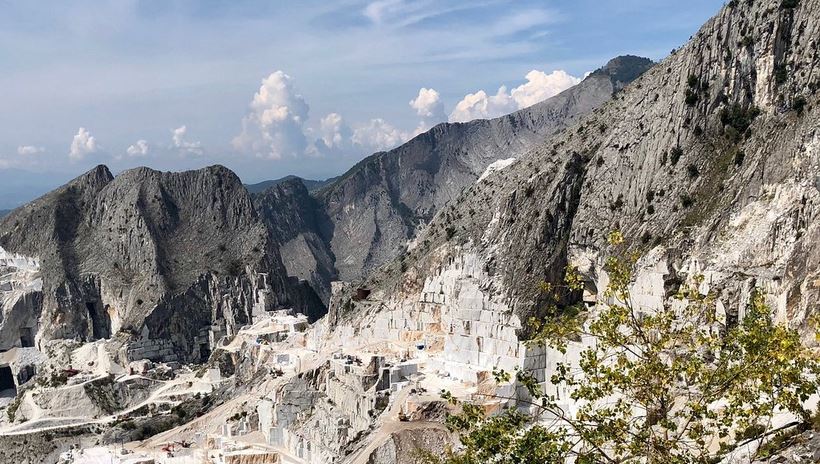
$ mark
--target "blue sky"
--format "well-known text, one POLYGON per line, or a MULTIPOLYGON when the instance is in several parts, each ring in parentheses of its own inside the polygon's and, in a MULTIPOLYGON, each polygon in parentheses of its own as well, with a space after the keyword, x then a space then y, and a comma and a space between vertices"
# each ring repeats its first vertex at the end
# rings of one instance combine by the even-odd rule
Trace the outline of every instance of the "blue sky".
POLYGON ((235 170, 247 183, 294 174, 316 179, 336 175, 374 151, 388 148, 439 121, 494 116, 523 106, 568 86, 616 55, 629 53, 660 59, 687 40, 723 3, 716 0, 541 0, 366 0, 281 2, 254 0, 116 0, 60 1, 0 0, 0 208, 13 206, 102 162, 116 171, 144 164, 163 170, 191 169, 219 162, 235 170))

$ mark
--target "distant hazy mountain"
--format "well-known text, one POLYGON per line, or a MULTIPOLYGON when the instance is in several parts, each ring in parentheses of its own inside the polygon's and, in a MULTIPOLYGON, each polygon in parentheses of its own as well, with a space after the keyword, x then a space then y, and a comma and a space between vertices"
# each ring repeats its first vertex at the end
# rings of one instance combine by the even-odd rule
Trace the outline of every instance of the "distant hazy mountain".
POLYGON ((7 215, 7 214, 11 212, 11 210, 0 210, 0 218, 1 218, 7 215))
POLYGON ((289 181, 296 180, 302 183, 308 191, 314 191, 335 181, 339 177, 335 177, 324 180, 314 180, 304 179, 293 175, 289 175, 278 179, 264 181, 253 184, 245 184, 246 189, 253 194, 261 193, 269 188, 289 181))
POLYGON ((21 169, 11 168, 9 169, 0 169, 0 210, 10 210, 18 206, 34 199, 53 189, 57 186, 70 179, 70 176, 63 177, 60 175, 52 173, 46 174, 41 172, 37 173, 21 169))

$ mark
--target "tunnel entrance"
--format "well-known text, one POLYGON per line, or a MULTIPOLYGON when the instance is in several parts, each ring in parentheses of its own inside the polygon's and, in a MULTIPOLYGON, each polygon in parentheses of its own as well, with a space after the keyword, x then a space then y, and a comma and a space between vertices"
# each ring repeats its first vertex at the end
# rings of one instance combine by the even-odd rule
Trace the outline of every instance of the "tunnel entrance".
POLYGON ((208 343, 200 343, 199 350, 200 357, 200 361, 204 363, 208 361, 210 357, 211 353, 210 347, 208 343))
POLYGON ((86 305, 92 325, 92 340, 110 338, 111 334, 111 325, 110 318, 105 308, 102 308, 100 304, 92 302, 86 302, 86 305))
POLYGON ((20 328, 20 337, 21 347, 25 348, 30 347, 34 347, 34 338, 32 335, 32 328, 20 328))
POLYGON ((16 396, 16 387, 14 381, 14 376, 10 367, 8 366, 0 367, 0 397, 12 397, 16 396))

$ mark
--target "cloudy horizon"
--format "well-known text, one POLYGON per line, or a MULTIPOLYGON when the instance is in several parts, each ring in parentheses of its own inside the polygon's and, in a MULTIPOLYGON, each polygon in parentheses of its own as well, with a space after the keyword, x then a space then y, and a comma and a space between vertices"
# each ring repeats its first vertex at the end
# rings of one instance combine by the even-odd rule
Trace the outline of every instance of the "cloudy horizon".
POLYGON ((0 81, 4 90, 0 142, 0 208, 11 208, 101 163, 118 172, 141 164, 164 170, 191 169, 218 163, 231 168, 249 183, 290 175, 321 179, 338 175, 367 155, 396 146, 439 123, 495 117, 535 104, 573 85, 616 55, 633 54, 659 60, 686 40, 723 2, 698 0, 686 6, 672 1, 631 0, 615 2, 605 10, 592 0, 574 2, 493 0, 481 1, 382 0, 327 3, 308 1, 297 6, 250 0, 215 2, 146 0, 47 2, 5 1, 0 24, 0 54, 7 69, 0 81), (658 48, 644 49, 642 43, 656 43, 658 48))

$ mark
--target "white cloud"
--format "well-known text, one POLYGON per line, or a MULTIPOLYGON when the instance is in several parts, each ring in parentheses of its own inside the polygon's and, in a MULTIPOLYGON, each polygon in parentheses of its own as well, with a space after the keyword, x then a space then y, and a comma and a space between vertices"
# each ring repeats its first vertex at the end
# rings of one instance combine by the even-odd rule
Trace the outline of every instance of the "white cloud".
POLYGON ((42 153, 46 150, 42 147, 40 147, 29 145, 21 145, 23 146, 18 146, 17 151, 18 155, 28 156, 42 153))
POLYGON ((439 92, 431 88, 430 89, 422 87, 419 91, 418 96, 409 102, 410 106, 416 111, 416 114, 422 118, 415 130, 413 132, 413 136, 421 133, 438 123, 447 120, 447 118, 439 92))
POLYGON ((80 127, 77 134, 74 137, 70 147, 69 158, 73 161, 78 161, 84 159, 86 155, 94 153, 99 149, 95 138, 84 128, 80 127))
POLYGON ((417 97, 409 102, 410 106, 415 110, 418 116, 427 119, 437 120, 439 121, 445 119, 444 107, 439 92, 433 89, 428 89, 423 87, 419 91, 417 97))
MULTIPOLYGON (((199 141, 191 141, 187 140, 187 125, 183 125, 172 130, 172 143, 174 148, 178 149, 181 154, 189 154, 200 155, 204 153, 204 151, 199 141)), ((147 150, 147 143, 146 148, 147 150)))
POLYGON ((464 122, 476 119, 485 119, 495 117, 515 111, 518 107, 512 97, 508 92, 506 86, 502 85, 495 95, 488 95, 485 91, 481 90, 475 93, 466 95, 455 107, 449 117, 450 122, 464 122))
MULTIPOLYGON (((149 146, 146 140, 141 139, 136 142, 127 148, 126 153, 131 157, 139 157, 147 155, 149 151, 149 146)), ((176 136, 176 132, 174 135, 176 136)))
POLYGON ((380 118, 375 118, 365 125, 360 127, 356 128, 352 136, 353 143, 363 148, 375 151, 391 149, 401 144, 409 138, 408 134, 399 130, 380 118))
POLYGON ((521 109, 530 106, 547 99, 581 82, 581 78, 575 77, 562 70, 556 70, 549 74, 547 74, 542 71, 532 70, 525 77, 528 82, 512 90, 511 95, 521 109))
POLYGON ((557 70, 547 74, 542 71, 532 70, 525 77, 527 82, 515 88, 508 92, 506 86, 501 86, 496 94, 491 96, 482 90, 465 96, 455 107, 449 118, 450 122, 462 122, 482 118, 494 118, 530 106, 547 99, 579 83, 582 78, 575 77, 562 70, 557 70))
POLYGON ((263 80, 259 90, 253 97, 248 115, 242 120, 242 132, 233 139, 233 145, 237 150, 249 152, 272 159, 279 159, 285 156, 298 156, 304 154, 307 147, 307 141, 304 131, 309 109, 308 105, 303 97, 295 92, 291 77, 281 71, 276 71, 263 80))
POLYGON ((353 132, 338 113, 330 113, 320 120, 320 124, 319 131, 320 137, 317 141, 320 151, 335 150, 342 150, 349 147, 351 143, 351 139, 353 132))

